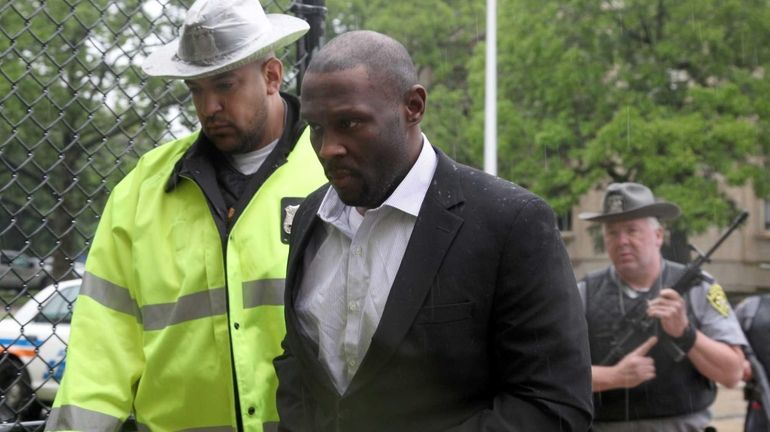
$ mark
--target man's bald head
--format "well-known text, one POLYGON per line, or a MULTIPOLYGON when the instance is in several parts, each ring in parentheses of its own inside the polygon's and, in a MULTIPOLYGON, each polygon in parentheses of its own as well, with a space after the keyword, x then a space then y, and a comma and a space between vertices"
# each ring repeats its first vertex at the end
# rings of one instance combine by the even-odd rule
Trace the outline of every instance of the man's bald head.
POLYGON ((313 56, 306 73, 327 73, 348 70, 361 66, 365 67, 371 81, 379 84, 378 87, 388 96, 400 99, 417 83, 417 75, 415 66, 407 50, 401 43, 390 37, 383 34, 371 31, 353 31, 339 35, 326 44, 313 56))

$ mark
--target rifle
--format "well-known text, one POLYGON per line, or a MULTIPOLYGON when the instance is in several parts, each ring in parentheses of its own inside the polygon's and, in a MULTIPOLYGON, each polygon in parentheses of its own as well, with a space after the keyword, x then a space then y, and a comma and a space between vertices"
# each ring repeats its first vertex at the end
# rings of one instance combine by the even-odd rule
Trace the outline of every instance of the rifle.
MULTIPOLYGON (((658 320, 647 315, 646 310, 640 307, 646 302, 638 302, 626 312, 621 321, 621 335, 611 350, 599 364, 606 366, 613 365, 638 346, 638 342, 643 341, 657 333, 658 320)), ((710 261, 710 257, 735 229, 747 219, 749 213, 743 210, 733 221, 728 228, 711 248, 704 255, 697 248, 692 247, 698 255, 695 260, 687 264, 685 271, 671 288, 682 296, 694 286, 702 281, 702 266, 710 261)), ((667 353, 677 362, 683 359, 687 355, 667 337, 658 341, 667 353)))
POLYGON ((770 384, 764 368, 754 353, 750 346, 745 346, 744 351, 747 360, 751 363, 752 377, 745 387, 744 391, 746 395, 745 399, 751 401, 756 401, 760 402, 764 416, 768 425, 770 425, 770 384))

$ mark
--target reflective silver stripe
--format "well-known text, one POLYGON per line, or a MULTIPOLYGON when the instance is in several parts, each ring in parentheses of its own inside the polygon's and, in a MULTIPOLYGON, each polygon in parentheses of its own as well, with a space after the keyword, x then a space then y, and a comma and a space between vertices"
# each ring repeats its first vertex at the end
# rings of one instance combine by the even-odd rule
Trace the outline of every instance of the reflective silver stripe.
POLYGON ((232 432, 236 429, 230 426, 214 426, 210 427, 206 427, 187 429, 182 429, 181 432, 232 432))
MULTIPOLYGON (((180 429, 180 432, 231 432, 235 431, 235 428, 228 426, 214 426, 212 427, 206 427, 187 429, 180 429)), ((151 432, 151 429, 145 425, 137 422, 137 430, 140 432, 151 432)))
POLYGON ((263 424, 263 432, 277 432, 278 430, 278 422, 267 422, 263 424))
POLYGON ((159 330, 171 325, 196 319, 224 314, 226 313, 226 293, 225 288, 217 288, 182 296, 175 303, 153 304, 142 307, 141 313, 145 330, 159 330))
POLYGON ((45 429, 46 431, 69 430, 92 431, 113 431, 118 429, 123 422, 119 418, 71 405, 63 405, 52 410, 47 420, 45 429))
POLYGON ((284 305, 284 299, 285 279, 262 279, 243 283, 243 300, 244 308, 250 308, 267 305, 276 305, 280 306, 284 305))
POLYGON ((83 282, 80 290, 80 294, 90 297, 107 308, 134 316, 140 323, 142 318, 137 303, 130 295, 128 289, 112 283, 88 272, 84 274, 83 282))

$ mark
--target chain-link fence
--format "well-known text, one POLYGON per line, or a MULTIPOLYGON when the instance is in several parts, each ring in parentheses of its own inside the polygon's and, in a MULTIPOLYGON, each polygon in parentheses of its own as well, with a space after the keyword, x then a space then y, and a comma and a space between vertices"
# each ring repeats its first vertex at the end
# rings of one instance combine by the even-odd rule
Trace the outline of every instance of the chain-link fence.
MULTIPOLYGON (((198 126, 186 87, 181 82, 146 77, 139 67, 149 52, 176 37, 185 12, 194 0, 7 0, 0 3, 0 294, 5 311, 0 326, 0 422, 24 430, 41 429, 64 369, 69 320, 89 246, 109 191, 133 166, 138 157, 152 147, 182 135, 198 126)), ((307 20, 312 26, 308 35, 281 55, 286 67, 285 91, 295 92, 310 54, 322 39, 324 12, 324 0, 263 0, 266 11, 289 13, 307 20)))

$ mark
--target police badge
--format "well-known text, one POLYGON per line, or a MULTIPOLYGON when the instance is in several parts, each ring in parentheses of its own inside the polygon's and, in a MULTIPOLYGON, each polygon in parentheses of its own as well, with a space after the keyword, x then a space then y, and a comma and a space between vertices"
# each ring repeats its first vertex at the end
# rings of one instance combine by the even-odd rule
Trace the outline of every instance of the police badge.
POLYGON ((281 201, 281 242, 288 245, 289 242, 294 216, 304 198, 284 197, 281 201))
POLYGON ((607 208, 606 213, 621 213, 624 209, 624 205, 623 198, 620 194, 615 194, 607 197, 607 208))

